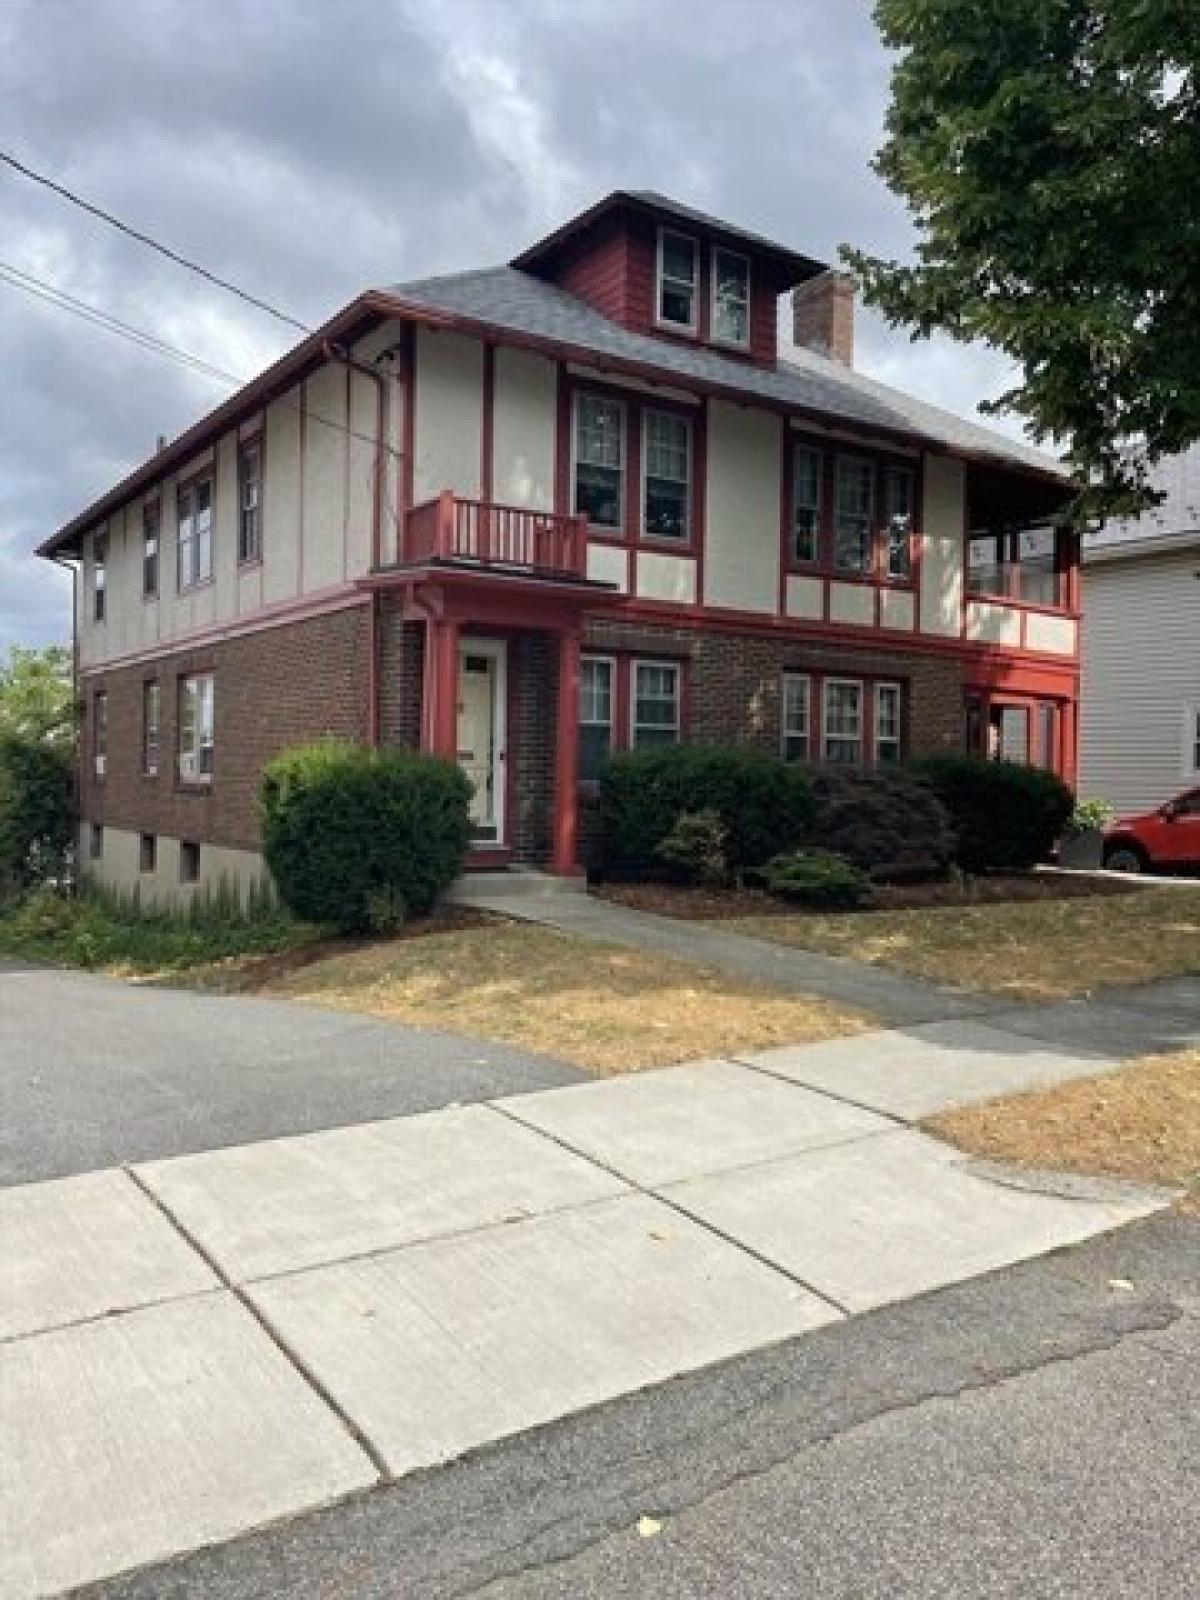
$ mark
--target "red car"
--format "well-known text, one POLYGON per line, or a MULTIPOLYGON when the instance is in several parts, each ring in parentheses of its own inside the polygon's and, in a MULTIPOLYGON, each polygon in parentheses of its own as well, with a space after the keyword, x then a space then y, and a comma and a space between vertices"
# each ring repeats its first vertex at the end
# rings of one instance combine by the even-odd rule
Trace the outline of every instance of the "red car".
POLYGON ((1200 869, 1200 788, 1184 792, 1151 812, 1115 818, 1104 830, 1104 866, 1112 870, 1136 873, 1147 871, 1169 871, 1189 867, 1200 869))

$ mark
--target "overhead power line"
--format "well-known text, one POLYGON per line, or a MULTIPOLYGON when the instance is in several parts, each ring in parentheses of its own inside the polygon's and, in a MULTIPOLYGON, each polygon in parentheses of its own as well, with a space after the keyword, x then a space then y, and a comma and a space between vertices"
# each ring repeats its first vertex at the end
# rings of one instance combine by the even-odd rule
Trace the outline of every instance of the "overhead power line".
POLYGON ((87 200, 47 175, 33 169, 8 152, 0 151, 0 161, 25 178, 44 187, 127 236, 154 250, 163 256, 283 323, 308 334, 314 331, 310 326, 179 253, 163 243, 99 206, 87 200))

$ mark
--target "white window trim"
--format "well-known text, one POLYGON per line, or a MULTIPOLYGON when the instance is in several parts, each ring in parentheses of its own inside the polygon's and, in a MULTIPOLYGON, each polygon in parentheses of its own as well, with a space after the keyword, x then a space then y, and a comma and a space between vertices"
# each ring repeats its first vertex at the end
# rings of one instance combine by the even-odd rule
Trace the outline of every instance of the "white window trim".
POLYGON ((870 457, 849 453, 839 452, 835 459, 831 524, 830 570, 835 575, 864 578, 874 577, 873 543, 878 496, 877 465, 870 457), (845 567, 838 563, 839 486, 842 464, 865 467, 869 470, 871 491, 867 514, 867 539, 866 562, 862 567, 845 567))
POLYGON ((261 434, 239 440, 237 456, 237 490, 238 510, 237 533, 237 558, 239 566, 255 566, 263 560, 263 470, 264 454, 261 434), (256 518, 256 534, 255 547, 251 555, 244 552, 244 516, 248 508, 245 501, 245 487, 246 481, 243 471, 243 460, 252 453, 256 458, 257 466, 255 481, 256 489, 254 507, 256 518))
POLYGON ((628 407, 624 399, 584 387, 574 391, 572 404, 570 466, 570 494, 572 514, 580 515, 577 497, 577 483, 579 419, 579 402, 586 397, 601 400, 615 405, 619 410, 621 418, 620 438, 621 450, 619 507, 620 519, 617 525, 597 524, 588 519, 588 535, 603 539, 624 538, 626 531, 628 456, 628 407))
POLYGON ((176 567, 177 591, 182 594, 213 582, 215 558, 214 544, 215 536, 215 477, 210 473, 203 473, 178 486, 176 492, 176 567), (196 503, 198 491, 204 484, 208 484, 209 494, 209 556, 208 571, 201 573, 199 563, 199 540, 196 503), (182 545, 179 535, 183 519, 180 515, 180 504, 186 497, 191 525, 189 574, 185 582, 180 569, 179 553, 182 545))
POLYGON ((655 326, 694 337, 697 333, 699 300, 701 289, 700 261, 701 257, 699 243, 695 238, 677 229, 669 227, 659 227, 657 235, 655 285, 655 326), (691 320, 686 324, 662 317, 662 299, 664 252, 664 241, 668 237, 685 242, 692 248, 694 271, 692 287, 691 320))
POLYGON ((895 745, 898 759, 903 755, 904 717, 904 685, 897 680, 876 680, 872 688, 872 760, 874 765, 880 765, 880 749, 882 744, 895 745), (882 737, 880 733, 880 707, 883 691, 894 691, 897 697, 898 726, 895 736, 882 737))
MULTIPOLYGON (((613 655, 597 652, 584 652, 581 656, 581 667, 585 664, 605 664, 609 673, 609 701, 610 713, 608 722, 604 723, 584 718, 582 702, 582 674, 579 715, 579 727, 607 727, 609 735, 609 754, 617 750, 617 725, 618 669, 617 658, 613 655)), ((593 782, 596 780, 583 778, 582 782, 593 782)))
POLYGON ((1197 760, 1198 746, 1200 740, 1200 699, 1184 703, 1181 720, 1183 741, 1181 751, 1181 776, 1186 779, 1200 778, 1200 764, 1197 760))
POLYGON ((821 540, 825 487, 825 454, 820 448, 802 441, 792 440, 791 474, 792 478, 789 512, 789 558, 792 565, 810 568, 821 565, 821 540), (817 464, 816 524, 814 555, 810 558, 800 558, 796 553, 796 483, 796 459, 801 454, 814 456, 817 464))
MULTIPOLYGON (((181 705, 177 714, 179 718, 179 729, 178 772, 180 780, 186 783, 212 784, 213 771, 203 772, 201 757, 204 745, 199 703, 193 725, 193 741, 190 749, 184 749, 182 739, 185 725, 181 705)), ((209 746, 213 753, 213 760, 211 765, 215 765, 215 676, 211 673, 188 674, 179 681, 179 697, 181 702, 190 685, 208 684, 211 707, 212 725, 209 746)))
POLYGON ((658 732, 668 729, 675 734, 676 742, 680 740, 682 732, 682 668, 678 661, 661 658, 645 657, 635 657, 630 662, 628 744, 630 749, 637 749, 637 734, 640 728, 658 732), (657 670, 668 669, 674 674, 674 705, 675 719, 672 724, 639 724, 637 717, 638 689, 638 673, 641 666, 651 667, 657 670))
POLYGON ((813 726, 812 719, 812 678, 810 674, 797 672, 783 672, 782 677, 780 716, 780 752, 784 759, 811 759, 813 726), (804 684, 804 697, 805 727, 803 737, 805 752, 803 758, 788 757, 788 740, 801 737, 788 727, 789 685, 804 684))
POLYGON ((94 724, 92 732, 93 760, 93 767, 96 777, 104 777, 106 772, 108 740, 108 691, 98 691, 93 698, 93 714, 94 724))
POLYGON ((693 537, 692 507, 695 490, 694 435, 693 418, 675 411, 653 406, 644 406, 641 411, 639 513, 641 537, 644 541, 671 549, 686 549, 691 545, 693 537), (646 526, 646 502, 648 474, 648 453, 647 444, 648 422, 652 415, 666 417, 684 424, 686 431, 688 476, 686 482, 685 511, 685 529, 681 537, 647 532, 646 526))
POLYGON ((914 470, 907 466, 889 464, 884 468, 882 576, 885 582, 891 584, 911 584, 913 580, 913 566, 917 484, 914 470), (905 572, 895 574, 891 569, 891 521, 890 496, 891 484, 894 478, 905 478, 909 484, 908 505, 907 558, 905 572))
POLYGON ((161 679, 146 679, 142 685, 142 776, 158 777, 161 761, 162 719, 162 690, 161 679), (152 697, 154 701, 156 714, 154 725, 153 762, 151 762, 148 735, 151 725, 146 714, 152 697))
POLYGON ((712 343, 740 350, 748 349, 751 342, 751 322, 752 304, 751 281, 751 259, 741 253, 721 245, 713 245, 710 257, 710 337, 712 343), (717 332, 718 285, 717 262, 719 256, 724 256, 744 264, 746 277, 746 337, 740 340, 722 335, 717 332))
POLYGON ((843 743, 856 743, 858 748, 857 764, 862 764, 865 748, 865 733, 866 685, 863 679, 846 679, 838 677, 826 677, 822 684, 822 702, 820 759, 823 764, 828 760, 826 747, 830 738, 843 743), (831 735, 829 731, 829 702, 830 690, 836 687, 849 687, 858 691, 858 728, 856 736, 838 733, 831 735))

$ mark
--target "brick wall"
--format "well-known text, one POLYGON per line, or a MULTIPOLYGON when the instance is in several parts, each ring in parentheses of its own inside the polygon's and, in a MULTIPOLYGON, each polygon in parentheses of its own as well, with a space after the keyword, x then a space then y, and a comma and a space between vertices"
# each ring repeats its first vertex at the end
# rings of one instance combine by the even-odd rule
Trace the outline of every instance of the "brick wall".
POLYGON ((94 673, 85 678, 86 720, 80 791, 81 816, 88 822, 247 849, 260 848, 258 797, 262 768, 269 759, 290 745, 323 736, 366 737, 366 609, 357 605, 327 615, 265 629, 225 641, 177 651, 148 663, 94 673), (214 774, 210 785, 183 786, 177 779, 178 681, 187 674, 209 672, 214 675, 214 774), (142 695, 144 682, 157 678, 161 686, 160 759, 158 777, 142 776, 142 695), (99 781, 93 772, 92 723, 95 693, 102 690, 108 694, 108 747, 105 779, 99 781))
POLYGON ((514 813, 510 833, 515 859, 524 863, 543 864, 551 852, 554 751, 557 708, 557 655, 554 642, 547 634, 531 633, 516 637, 510 656, 510 669, 515 671, 515 684, 510 699, 514 769, 511 793, 514 813))
POLYGON ((425 632, 424 623, 404 620, 398 602, 385 601, 381 607, 379 641, 380 742, 410 749, 420 749, 425 632))

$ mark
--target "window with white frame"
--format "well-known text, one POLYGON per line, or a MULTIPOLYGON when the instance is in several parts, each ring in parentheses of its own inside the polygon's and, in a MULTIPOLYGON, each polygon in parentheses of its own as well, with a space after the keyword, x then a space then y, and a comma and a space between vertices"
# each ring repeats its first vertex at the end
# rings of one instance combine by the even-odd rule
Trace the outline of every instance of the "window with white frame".
POLYGON ((822 469, 822 456, 820 451, 804 445, 797 445, 793 447, 792 470, 792 556, 795 563, 806 564, 818 561, 821 512, 822 469))
POLYGON ((822 737, 823 759, 829 764, 848 765, 861 765, 863 750, 863 684, 857 680, 825 679, 823 694, 823 718, 822 737))
POLYGON ((900 761, 902 752, 902 686, 897 683, 878 682, 874 687, 874 759, 877 764, 895 764, 900 761))
POLYGON ((95 622, 104 622, 106 615, 107 563, 107 542, 102 536, 96 536, 93 546, 93 617, 95 622))
POLYGON ((742 346, 749 344, 750 263, 746 257, 717 246, 712 253, 712 288, 711 331, 713 339, 726 343, 742 346))
POLYGON ((1200 700, 1184 707, 1183 728, 1183 763, 1182 772, 1185 777, 1200 777, 1200 700))
POLYGON ((580 393, 575 401, 575 456, 573 498, 573 511, 586 515, 592 526, 608 531, 621 530, 624 521, 625 443, 625 408, 622 402, 606 396, 580 393))
POLYGON ((684 541, 689 537, 691 480, 691 421, 676 413, 646 409, 643 413, 643 448, 644 454, 642 532, 646 537, 684 541))
POLYGON ((808 760, 810 752, 810 736, 811 680, 807 675, 788 673, 783 676, 782 691, 782 720, 781 740, 782 754, 785 760, 808 760))
POLYGON ((839 457, 836 468, 834 518, 834 567, 844 572, 865 573, 870 571, 875 468, 872 462, 852 457, 839 457))
POLYGON ((147 680, 143 685, 142 770, 145 776, 157 776, 159 768, 161 709, 161 688, 158 680, 147 680))
POLYGON ((660 323, 688 331, 695 331, 698 276, 698 251, 695 241, 685 236, 664 229, 659 232, 658 251, 657 316, 660 323))
POLYGON ((887 470, 885 477, 885 574, 891 580, 908 580, 911 575, 911 540, 913 519, 914 485, 913 473, 909 469, 892 467, 887 470))
POLYGON ((238 467, 239 498, 238 560, 242 565, 260 561, 262 553, 261 491, 261 474, 262 452, 260 439, 253 439, 243 443, 239 452, 238 467))
POLYGON ((108 730, 108 695, 105 690, 95 693, 93 705, 93 766, 96 777, 102 777, 106 774, 108 730))
POLYGON ((613 746, 615 662, 609 657, 585 657, 581 661, 579 735, 579 778, 584 781, 596 780, 613 746))
POLYGON ((142 515, 143 535, 143 597, 149 599, 157 597, 159 590, 159 555, 161 510, 159 501, 155 499, 144 502, 142 515))
POLYGON ((631 744, 635 748, 678 742, 680 730, 680 667, 673 663, 638 661, 633 664, 634 680, 631 737, 631 744))
POLYGON ((179 732, 178 763, 179 777, 185 782, 205 783, 211 781, 213 770, 214 744, 214 681, 211 673, 181 678, 179 688, 179 732))
POLYGON ((177 586, 180 592, 212 578, 212 480, 204 478, 182 487, 178 494, 177 553, 178 557, 177 586))

